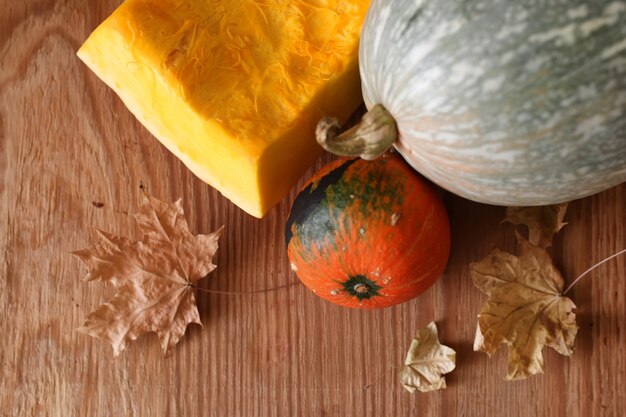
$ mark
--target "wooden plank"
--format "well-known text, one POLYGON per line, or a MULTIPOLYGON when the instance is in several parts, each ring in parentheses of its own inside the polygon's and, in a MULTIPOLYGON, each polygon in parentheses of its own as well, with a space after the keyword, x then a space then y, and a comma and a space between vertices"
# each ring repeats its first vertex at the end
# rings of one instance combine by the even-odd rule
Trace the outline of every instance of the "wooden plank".
MULTIPOLYGON (((362 415, 400 416, 620 416, 626 404, 626 360, 622 353, 626 345, 623 319, 626 315, 626 257, 606 263, 580 282, 570 294, 578 306, 579 333, 571 359, 546 350, 546 374, 525 381, 503 382, 507 359, 504 349, 490 359, 471 350, 477 314, 485 298, 472 284, 467 267, 496 247, 515 252, 514 226, 500 224, 505 209, 445 196, 453 231, 453 253, 444 277, 418 300, 380 311, 343 310, 317 298, 300 285, 256 295, 196 294, 204 327, 192 326, 170 357, 163 358, 155 336, 144 337, 115 359, 110 347, 74 331, 88 314, 112 293, 98 284, 80 282, 86 269, 68 253, 95 242, 94 227, 134 238, 138 232, 132 218, 143 186, 158 198, 172 201, 181 196, 193 231, 205 233, 227 225, 216 260, 218 268, 202 286, 217 291, 244 291, 270 288, 298 281, 290 271, 283 242, 283 227, 295 190, 262 221, 251 218, 194 177, 135 121, 118 99, 78 61, 74 53, 92 29, 118 5, 120 1, 1 0, 0 15, 0 279, 2 389, 0 411, 3 416, 205 415, 210 416, 339 416, 362 415), (458 368, 448 377, 448 390, 430 394, 407 394, 398 383, 398 371, 415 330, 433 320, 439 324, 441 340, 458 351, 458 368)), ((599 260, 626 247, 626 185, 571 204, 566 220, 570 223, 558 238, 552 251, 568 282, 599 260)))

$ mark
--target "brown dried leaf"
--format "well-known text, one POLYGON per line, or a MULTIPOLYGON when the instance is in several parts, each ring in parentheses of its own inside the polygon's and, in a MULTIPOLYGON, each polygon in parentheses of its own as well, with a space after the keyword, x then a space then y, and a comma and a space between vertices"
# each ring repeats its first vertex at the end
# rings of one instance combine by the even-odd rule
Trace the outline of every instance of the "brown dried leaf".
POLYGON ((529 242, 537 246, 544 248, 550 247, 554 236, 566 223, 562 222, 567 209, 568 203, 554 205, 531 207, 507 207, 506 216, 503 221, 512 223, 518 225, 527 225, 529 232, 529 242))
POLYGON ((456 352, 447 346, 441 345, 438 339, 437 327, 433 321, 424 328, 419 330, 415 338, 412 342, 400 374, 401 383, 409 392, 413 393, 417 390, 424 392, 434 391, 446 388, 446 383, 443 375, 449 373, 455 368, 456 352))
POLYGON ((134 241, 99 231, 99 241, 93 246, 73 253, 89 267, 85 281, 98 281, 112 284, 116 291, 113 297, 89 315, 79 331, 111 343, 115 357, 126 347, 127 343, 149 332, 157 332, 164 353, 168 354, 184 334, 188 323, 201 324, 192 286, 215 268, 212 259, 218 247, 218 240, 222 229, 208 235, 194 235, 190 233, 180 200, 171 204, 144 195, 140 210, 135 217, 143 233, 142 241, 134 241))
POLYGON ((543 361, 542 350, 544 346, 551 347, 561 354, 568 356, 572 354, 574 341, 578 329, 574 313, 575 305, 570 298, 562 296, 563 280, 560 273, 554 266, 548 253, 544 250, 519 237, 521 252, 519 257, 496 249, 482 261, 471 264, 471 271, 474 284, 489 296, 479 315, 477 331, 473 350, 485 352, 490 355, 496 351, 501 343, 505 343, 509 349, 507 380, 522 379, 535 374, 543 372, 543 361))

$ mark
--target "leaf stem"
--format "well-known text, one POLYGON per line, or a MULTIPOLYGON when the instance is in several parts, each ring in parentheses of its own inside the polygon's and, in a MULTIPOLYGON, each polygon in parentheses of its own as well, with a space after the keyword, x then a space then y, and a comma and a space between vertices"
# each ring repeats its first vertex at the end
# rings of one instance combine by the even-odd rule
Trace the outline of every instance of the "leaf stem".
POLYGON ((247 295, 252 294, 265 293, 293 286, 298 284, 300 282, 291 282, 293 283, 286 284, 279 286, 271 288, 259 290, 243 291, 228 291, 214 290, 202 288, 191 284, 189 286, 194 289, 200 291, 208 293, 228 295, 247 295))
POLYGON ((367 390, 377 383, 385 376, 391 372, 396 370, 401 367, 399 366, 393 366, 388 369, 383 373, 379 375, 371 382, 363 387, 364 390, 367 390))
POLYGON ((577 277, 565 290, 562 294, 565 295, 578 281, 596 268, 612 259, 617 257, 625 253, 626 253, 626 249, 624 249, 606 258, 592 266, 577 277))

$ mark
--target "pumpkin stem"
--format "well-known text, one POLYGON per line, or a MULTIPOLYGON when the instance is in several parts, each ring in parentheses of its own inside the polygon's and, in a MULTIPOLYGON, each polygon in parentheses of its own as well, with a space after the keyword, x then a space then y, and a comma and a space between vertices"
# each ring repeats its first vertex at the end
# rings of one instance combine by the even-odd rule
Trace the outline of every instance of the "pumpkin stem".
POLYGON ((393 144, 398 136, 397 126, 393 117, 381 104, 377 104, 362 116, 361 122, 341 134, 341 126, 337 118, 327 117, 322 118, 316 127, 316 138, 318 143, 327 151, 336 155, 345 156, 358 156, 366 160, 373 160, 384 154, 393 144))
POLYGON ((356 285, 355 285, 354 289, 357 293, 361 294, 365 294, 369 292, 370 290, 370 288, 365 284, 360 283, 356 285))
POLYGON ((363 275, 353 275, 355 276, 350 276, 348 280, 342 283, 345 291, 354 296, 360 301, 374 297, 380 295, 378 292, 382 287, 378 285, 375 281, 369 279, 363 275))

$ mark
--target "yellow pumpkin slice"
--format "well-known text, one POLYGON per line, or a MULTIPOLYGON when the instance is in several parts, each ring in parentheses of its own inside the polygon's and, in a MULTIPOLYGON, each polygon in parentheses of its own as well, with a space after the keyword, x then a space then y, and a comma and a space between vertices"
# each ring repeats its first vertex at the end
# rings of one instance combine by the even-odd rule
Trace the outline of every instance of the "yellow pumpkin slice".
POLYGON ((138 120, 193 172, 251 215, 261 217, 287 193, 321 152, 314 138, 315 125, 323 114, 339 115, 345 121, 361 102, 357 58, 359 34, 369 2, 364 0, 337 1, 327 0, 127 0, 95 30, 78 51, 78 55, 94 73, 115 91, 138 120))

